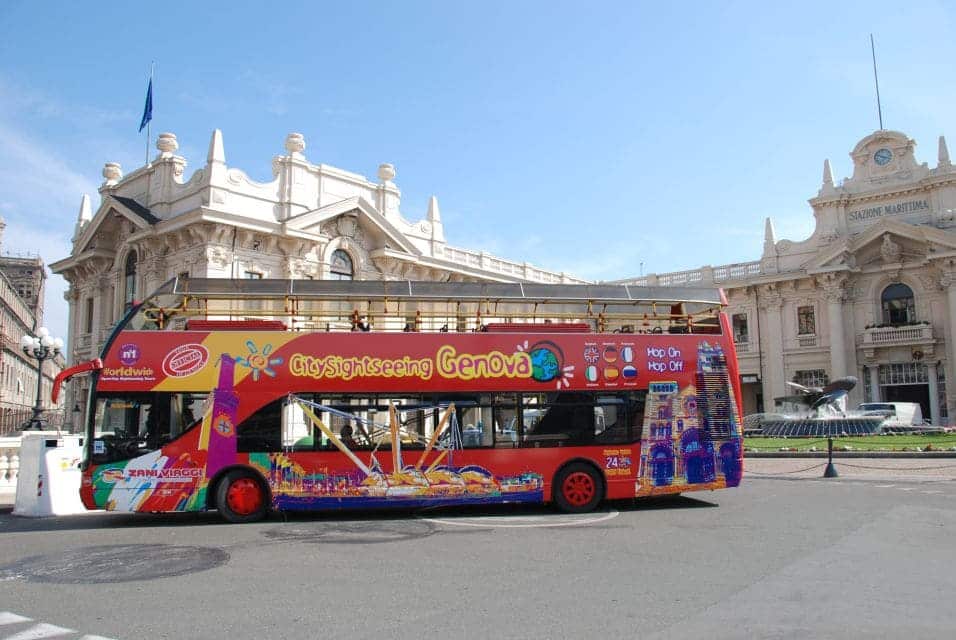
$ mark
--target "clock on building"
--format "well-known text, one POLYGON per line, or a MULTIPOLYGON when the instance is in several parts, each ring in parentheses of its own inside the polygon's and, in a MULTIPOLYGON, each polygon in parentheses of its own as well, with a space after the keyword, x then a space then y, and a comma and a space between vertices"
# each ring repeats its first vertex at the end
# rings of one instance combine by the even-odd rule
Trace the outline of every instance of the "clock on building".
POLYGON ((885 148, 881 148, 875 152, 874 159, 877 165, 883 166, 889 163, 892 158, 892 153, 889 149, 885 148))

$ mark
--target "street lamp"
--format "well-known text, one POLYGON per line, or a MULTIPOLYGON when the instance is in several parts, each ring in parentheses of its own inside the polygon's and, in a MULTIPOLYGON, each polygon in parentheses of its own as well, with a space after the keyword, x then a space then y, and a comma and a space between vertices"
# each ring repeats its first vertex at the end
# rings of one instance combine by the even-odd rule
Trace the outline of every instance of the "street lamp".
POLYGON ((42 375, 43 361, 59 354, 63 344, 62 339, 52 337, 46 327, 40 327, 37 332, 37 336, 25 335, 21 341, 21 348, 26 356, 36 359, 38 363, 37 368, 38 377, 37 384, 36 403, 33 409, 33 416, 24 428, 42 430, 45 424, 41 416, 42 412, 41 398, 42 394, 42 375))

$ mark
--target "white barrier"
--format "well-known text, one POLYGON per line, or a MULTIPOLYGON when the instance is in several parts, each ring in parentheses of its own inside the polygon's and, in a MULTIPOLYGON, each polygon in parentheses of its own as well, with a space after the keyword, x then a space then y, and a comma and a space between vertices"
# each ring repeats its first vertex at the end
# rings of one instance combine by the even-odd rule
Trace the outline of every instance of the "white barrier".
POLYGON ((80 499, 81 473, 79 466, 82 455, 82 436, 59 434, 55 432, 24 432, 20 452, 20 466, 13 515, 35 517, 81 513, 86 511, 80 499))

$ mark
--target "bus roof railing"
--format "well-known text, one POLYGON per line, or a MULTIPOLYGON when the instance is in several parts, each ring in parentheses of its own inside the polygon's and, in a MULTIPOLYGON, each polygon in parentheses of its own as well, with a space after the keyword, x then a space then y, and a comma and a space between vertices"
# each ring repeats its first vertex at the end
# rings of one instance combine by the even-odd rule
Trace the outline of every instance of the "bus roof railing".
POLYGON ((372 300, 441 302, 472 301, 559 304, 623 305, 656 303, 661 304, 695 303, 705 306, 726 304, 719 289, 694 287, 644 287, 610 284, 559 284, 476 282, 388 281, 280 279, 230 279, 177 277, 164 284, 153 294, 177 294, 210 299, 267 298, 296 298, 301 300, 364 301, 372 300))
POLYGON ((188 278, 178 277, 168 281, 145 300, 131 326, 165 329, 173 318, 180 329, 191 319, 247 321, 283 318, 290 330, 371 330, 419 329, 487 331, 501 323, 587 323, 597 332, 719 332, 718 313, 727 302, 721 290, 714 288, 674 287, 637 287, 632 285, 403 281, 309 280, 188 278))

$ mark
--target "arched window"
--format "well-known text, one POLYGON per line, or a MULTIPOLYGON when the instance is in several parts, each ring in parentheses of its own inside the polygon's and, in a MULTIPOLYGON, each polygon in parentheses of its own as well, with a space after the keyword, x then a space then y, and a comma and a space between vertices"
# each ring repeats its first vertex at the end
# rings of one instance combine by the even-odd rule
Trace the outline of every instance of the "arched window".
POLYGON ((353 262, 349 254, 345 250, 338 249, 332 252, 330 270, 330 279, 335 280, 352 280, 354 276, 353 262))
POLYGON ((136 276, 137 256, 135 251, 131 251, 128 255, 126 260, 124 274, 124 308, 128 310, 132 305, 135 299, 136 291, 136 276))
POLYGON ((916 321, 914 297, 912 289, 907 285, 900 283, 895 283, 890 285, 882 292, 881 299, 883 322, 894 326, 910 324, 916 321))

